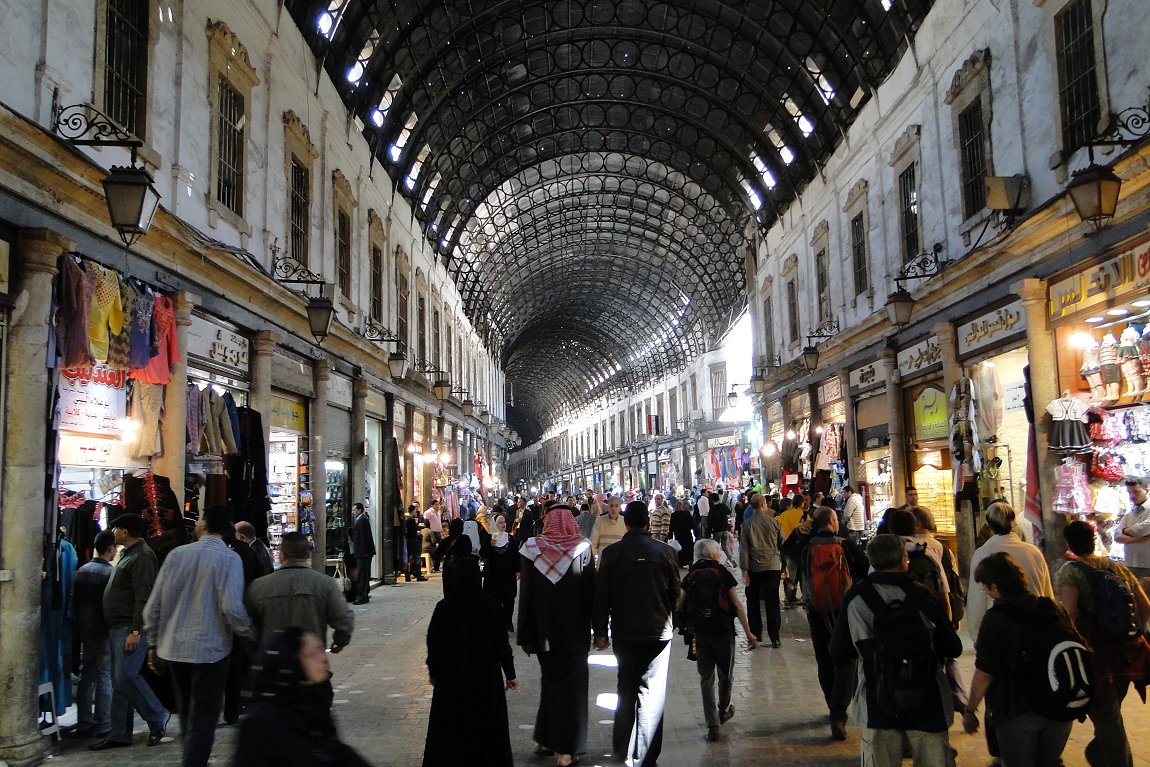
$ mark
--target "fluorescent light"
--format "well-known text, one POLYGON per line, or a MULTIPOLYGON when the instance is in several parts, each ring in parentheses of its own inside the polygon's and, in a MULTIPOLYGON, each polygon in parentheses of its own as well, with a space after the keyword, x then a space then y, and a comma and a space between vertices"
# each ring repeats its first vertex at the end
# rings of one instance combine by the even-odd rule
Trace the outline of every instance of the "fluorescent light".
POLYGON ((1115 308, 1107 310, 1106 314, 1112 316, 1124 316, 1129 314, 1129 310, 1124 308, 1115 308))
POLYGON ((1084 322, 1089 323, 1099 323, 1104 321, 1106 317, 1100 316, 1092 316, 1094 317, 1089 317, 1084 320, 1084 322))

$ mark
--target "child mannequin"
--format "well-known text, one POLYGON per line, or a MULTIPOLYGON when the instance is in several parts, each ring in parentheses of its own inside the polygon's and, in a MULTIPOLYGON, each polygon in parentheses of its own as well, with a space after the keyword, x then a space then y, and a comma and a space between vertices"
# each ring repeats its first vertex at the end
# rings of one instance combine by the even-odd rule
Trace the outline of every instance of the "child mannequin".
POLYGON ((1121 369, 1119 363, 1119 347, 1118 340, 1112 333, 1108 332, 1104 336, 1100 345, 1099 352, 1101 367, 1102 381, 1106 390, 1102 402, 1114 402, 1118 400, 1120 395, 1121 375, 1121 369))
MULTIPOLYGON (((1092 336, 1086 336, 1082 352, 1082 363, 1080 367, 1080 373, 1085 379, 1091 391, 1091 399, 1095 402, 1101 402, 1105 395, 1105 388, 1102 381, 1099 345, 1092 336)), ((1145 340, 1148 352, 1150 352, 1150 336, 1146 336, 1145 340)))
POLYGON ((1125 385, 1124 397, 1139 397, 1143 392, 1143 370, 1140 359, 1138 346, 1141 336, 1133 326, 1128 326, 1121 334, 1120 338, 1119 355, 1122 374, 1125 385))

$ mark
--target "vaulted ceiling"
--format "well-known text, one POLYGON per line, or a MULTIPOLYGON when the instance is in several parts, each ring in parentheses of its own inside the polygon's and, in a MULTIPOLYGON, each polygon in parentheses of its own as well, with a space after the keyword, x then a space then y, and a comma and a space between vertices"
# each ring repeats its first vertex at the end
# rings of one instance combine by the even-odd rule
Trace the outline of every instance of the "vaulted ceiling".
POLYGON ((424 232, 456 282, 469 319, 501 355, 515 397, 509 420, 528 443, 569 412, 616 398, 679 369, 723 336, 746 305, 744 261, 748 234, 769 226, 822 167, 875 87, 891 72, 934 0, 286 0, 292 16, 399 190, 410 199, 424 232))

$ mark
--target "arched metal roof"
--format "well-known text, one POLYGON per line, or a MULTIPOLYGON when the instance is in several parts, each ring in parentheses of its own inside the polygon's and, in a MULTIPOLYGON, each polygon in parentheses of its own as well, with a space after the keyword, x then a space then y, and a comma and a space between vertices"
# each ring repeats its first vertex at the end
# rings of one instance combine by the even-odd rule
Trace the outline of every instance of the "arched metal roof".
POLYGON ((449 268, 473 326, 501 349, 506 372, 517 394, 512 424, 528 442, 570 409, 621 394, 679 369, 723 335, 746 304, 743 252, 747 230, 768 227, 818 172, 869 95, 894 67, 934 0, 286 0, 290 12, 396 185, 411 201, 424 231, 449 268))

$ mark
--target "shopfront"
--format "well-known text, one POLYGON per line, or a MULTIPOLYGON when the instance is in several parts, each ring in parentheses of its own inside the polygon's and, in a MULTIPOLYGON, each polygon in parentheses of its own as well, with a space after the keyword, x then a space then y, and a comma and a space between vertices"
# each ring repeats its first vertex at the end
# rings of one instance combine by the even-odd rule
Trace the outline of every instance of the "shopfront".
POLYGON ((809 392, 805 391, 791 393, 787 399, 787 409, 785 416, 790 419, 785 425, 781 450, 782 473, 780 487, 780 492, 784 495, 793 492, 800 492, 813 475, 813 456, 811 442, 811 400, 809 392))
POLYGON ((283 533, 299 531, 314 543, 314 528, 313 497, 310 476, 310 452, 308 446, 307 407, 302 397, 281 391, 272 395, 269 418, 271 429, 268 450, 268 486, 271 505, 268 528, 269 546, 278 565, 279 559, 278 552, 283 533))
POLYGON ((328 398, 324 420, 325 436, 325 454, 323 458, 325 471, 326 555, 329 560, 339 559, 345 553, 351 521, 351 503, 358 499, 349 498, 349 463, 352 447, 352 435, 351 412, 354 394, 353 379, 333 372, 328 383, 328 398))
POLYGON ((863 495, 868 515, 868 532, 872 534, 883 515, 892 505, 895 497, 890 447, 888 402, 886 390, 889 378, 886 360, 877 360, 849 371, 848 378, 854 418, 857 462, 851 477, 858 491, 863 495))
POLYGON ((836 498, 847 481, 846 451, 845 447, 846 431, 846 406, 840 378, 836 375, 817 385, 819 413, 818 423, 811 438, 812 442, 813 463, 811 489, 836 498))
POLYGON ((981 527, 983 511, 995 500, 1004 499, 1022 516, 1027 490, 1026 474, 1031 422, 1026 409, 1026 368, 1030 361, 1025 345, 1026 315, 1020 300, 1014 300, 956 325, 956 342, 963 375, 953 400, 951 433, 960 437, 952 443, 961 445, 970 455, 954 455, 956 484, 961 483, 959 504, 972 503, 975 532, 981 527))
POLYGON ((1126 477, 1150 477, 1150 256, 1150 245, 1143 236, 1140 241, 1108 254, 1091 266, 1049 281, 1048 319, 1055 334, 1059 399, 1034 403, 1035 412, 1050 414, 1049 450, 1061 458, 1055 469, 1055 494, 1052 505, 1054 512, 1090 522, 1098 532, 1099 551, 1121 559, 1123 546, 1113 541, 1117 523, 1129 504, 1122 482, 1126 477))
POLYGON ((905 419, 911 439, 908 448, 907 463, 911 485, 918 490, 919 505, 928 508, 934 515, 940 539, 952 540, 956 537, 955 490, 952 474, 947 397, 944 387, 941 366, 942 355, 939 337, 931 336, 914 345, 898 351, 897 362, 902 382, 905 419))

